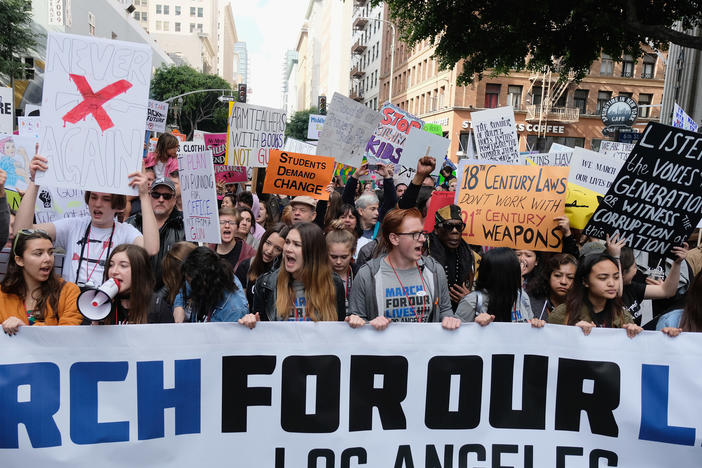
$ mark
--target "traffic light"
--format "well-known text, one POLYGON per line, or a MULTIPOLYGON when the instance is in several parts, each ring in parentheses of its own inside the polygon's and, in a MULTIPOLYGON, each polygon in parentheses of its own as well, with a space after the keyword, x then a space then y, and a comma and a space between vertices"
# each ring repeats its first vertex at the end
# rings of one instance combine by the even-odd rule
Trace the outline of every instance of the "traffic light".
POLYGON ((320 115, 326 115, 327 111, 327 101, 326 96, 318 96, 318 111, 320 115))
POLYGON ((242 103, 246 103, 247 85, 243 83, 238 85, 238 102, 242 103))

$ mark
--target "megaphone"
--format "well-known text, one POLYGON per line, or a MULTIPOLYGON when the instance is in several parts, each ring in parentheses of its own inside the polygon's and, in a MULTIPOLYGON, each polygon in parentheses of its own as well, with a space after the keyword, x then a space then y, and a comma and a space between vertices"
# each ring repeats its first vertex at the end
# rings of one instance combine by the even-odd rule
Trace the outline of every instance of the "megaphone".
POLYGON ((79 295, 77 303, 78 308, 83 316, 92 321, 99 321, 105 319, 109 314, 111 310, 112 301, 119 292, 120 285, 119 281, 112 278, 102 284, 99 288, 93 289, 86 289, 79 295))

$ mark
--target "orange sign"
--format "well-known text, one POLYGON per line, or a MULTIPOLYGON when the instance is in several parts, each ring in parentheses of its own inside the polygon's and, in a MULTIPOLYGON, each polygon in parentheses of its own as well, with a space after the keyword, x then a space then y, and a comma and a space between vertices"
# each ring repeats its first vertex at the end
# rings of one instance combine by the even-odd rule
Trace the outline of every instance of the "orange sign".
POLYGON ((469 165, 462 162, 457 172, 459 176, 457 203, 461 208, 466 227, 462 235, 468 244, 540 251, 562 251, 562 233, 553 218, 564 215, 566 191, 569 167, 500 165, 469 165))
POLYGON ((334 158, 288 152, 275 149, 271 149, 269 162, 266 171, 263 193, 282 194, 292 196, 306 195, 321 200, 328 200, 329 194, 325 189, 332 179, 335 165, 334 158))

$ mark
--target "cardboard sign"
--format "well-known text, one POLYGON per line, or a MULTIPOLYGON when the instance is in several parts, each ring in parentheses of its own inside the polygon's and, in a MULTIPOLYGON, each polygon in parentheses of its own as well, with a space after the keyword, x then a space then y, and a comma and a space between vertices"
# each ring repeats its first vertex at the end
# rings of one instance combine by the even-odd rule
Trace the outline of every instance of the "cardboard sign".
POLYGON ((671 248, 685 242, 702 217, 702 136, 694 132, 656 123, 649 123, 637 144, 584 230, 587 235, 603 239, 608 235, 619 234, 629 239, 629 246, 640 251, 662 254, 669 253, 671 248))
POLYGON ((26 190, 29 180, 29 168, 30 162, 35 153, 36 144, 38 140, 36 136, 27 136, 0 134, 0 168, 8 174, 5 183, 5 188, 12 190, 26 190))
MULTIPOLYGON (((424 123, 422 120, 395 106, 389 103, 385 103, 381 109, 382 119, 373 135, 371 136, 365 149, 365 156, 370 163, 379 162, 385 164, 391 163, 397 165, 402 161, 402 165, 411 167, 414 165, 404 161, 403 152, 406 147, 406 142, 411 129, 422 130, 424 123)), ((416 166, 416 159, 413 164, 416 166)))
POLYGON ((436 164, 435 173, 438 174, 442 162, 446 157, 450 143, 450 139, 438 136, 428 132, 413 128, 409 133, 408 137, 405 143, 402 158, 402 165, 412 168, 416 168, 418 162, 422 157, 429 156, 436 158, 436 164))
POLYGON ((53 187, 135 195, 137 190, 129 187, 128 173, 141 171, 144 131, 152 63, 152 53, 150 45, 50 32, 47 39, 47 59, 42 101, 40 136, 41 154, 49 159, 47 172, 37 172, 37 183, 53 187))
POLYGON ((222 182, 226 184, 247 182, 248 180, 246 166, 229 166, 218 164, 214 164, 215 176, 215 180, 217 183, 222 182))
POLYGON ((152 131, 161 133, 165 132, 165 127, 168 113, 169 103, 157 101, 149 99, 145 130, 152 131))
POLYGON ((211 151, 213 156, 213 163, 216 165, 223 165, 226 161, 226 147, 227 133, 205 133, 202 140, 204 143, 206 149, 211 151))
POLYGON ((292 138, 288 137, 287 136, 283 151, 299 153, 308 154, 316 154, 317 148, 315 145, 292 138))
POLYGON ((309 114, 307 139, 312 140, 318 140, 322 130, 326 117, 325 115, 319 115, 309 114))
POLYGON ((335 92, 329 105, 325 123, 319 138, 316 154, 332 157, 336 162, 357 168, 361 165, 367 144, 381 121, 382 115, 366 106, 340 94, 335 92))
POLYGON ((547 153, 527 154, 519 155, 522 165, 530 164, 542 166, 558 166, 569 167, 572 159, 572 152, 552 152, 547 153))
POLYGON ((178 155, 179 176, 182 198, 183 216, 186 240, 193 242, 205 242, 219 244, 221 241, 219 223, 217 198, 215 178, 211 152, 207 150, 202 152, 192 153, 182 153, 178 155))
POLYGON ((458 171, 458 180, 456 202, 462 209, 466 228, 463 233, 463 237, 469 244, 541 251, 562 251, 562 233, 553 219, 564 214, 568 169, 563 167, 516 166, 512 165, 467 165, 461 160, 458 171))
POLYGON ((327 200, 330 194, 324 189, 330 183, 334 173, 335 166, 333 158, 328 157, 285 152, 273 149, 267 171, 263 188, 263 193, 282 194, 292 196, 306 195, 321 200, 327 200))
POLYGON ((18 117, 18 134, 21 136, 30 136, 38 138, 40 123, 40 117, 18 117))
POLYGON ((13 126, 14 116, 14 105, 12 88, 6 87, 0 87, 0 133, 12 134, 14 130, 13 126))
POLYGON ((470 113, 475 136, 478 159, 500 160, 503 164, 511 162, 515 163, 519 161, 519 143, 513 109, 511 106, 507 106, 470 113))
POLYGON ((254 167, 267 167, 270 149, 279 149, 283 147, 286 122, 286 115, 285 110, 234 102, 231 105, 231 111, 229 121, 229 134, 227 152, 226 165, 254 167))
POLYGON ((674 103, 673 117, 672 122, 672 126, 674 127, 692 131, 696 133, 698 129, 698 125, 693 118, 688 115, 677 103, 674 103))
POLYGON ((433 232, 435 225, 435 214, 438 210, 454 203, 456 192, 450 191, 436 191, 431 194, 431 198, 424 224, 424 230, 427 232, 433 232))
POLYGON ((628 157, 630 153, 634 146, 634 144, 630 143, 626 143, 603 140, 600 144, 599 152, 608 156, 625 161, 628 157))
POLYGON ((90 215, 89 209, 84 200, 84 192, 81 190, 58 188, 51 188, 42 186, 39 190, 35 206, 35 215, 36 223, 42 223, 53 222, 59 219, 68 218, 81 217, 90 215))

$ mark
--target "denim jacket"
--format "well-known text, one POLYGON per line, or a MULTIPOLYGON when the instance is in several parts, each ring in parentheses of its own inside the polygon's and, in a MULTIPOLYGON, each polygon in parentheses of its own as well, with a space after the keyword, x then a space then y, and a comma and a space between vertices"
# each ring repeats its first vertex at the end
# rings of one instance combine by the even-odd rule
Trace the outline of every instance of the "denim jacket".
MULTIPOLYGON (((237 289, 234 291, 226 292, 224 298, 217 307, 213 310, 209 320, 211 322, 235 322, 249 312, 247 299, 243 288, 238 278, 234 275, 234 282, 237 289)), ((186 318, 193 322, 196 321, 195 315, 191 313, 189 319, 187 315, 189 311, 182 292, 179 292, 174 301, 173 307, 183 307, 186 311, 186 318)), ((190 296, 190 285, 186 281, 186 295, 190 296)))

